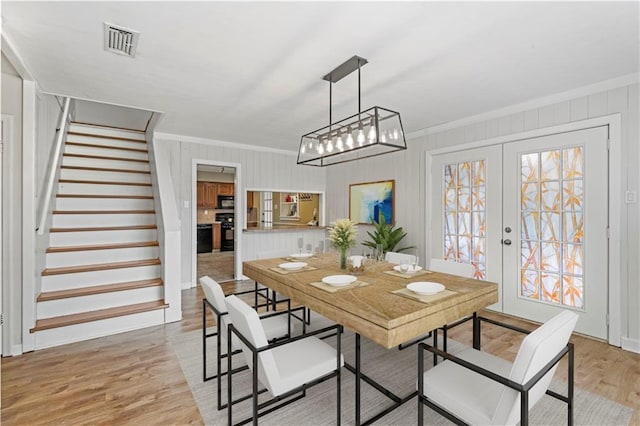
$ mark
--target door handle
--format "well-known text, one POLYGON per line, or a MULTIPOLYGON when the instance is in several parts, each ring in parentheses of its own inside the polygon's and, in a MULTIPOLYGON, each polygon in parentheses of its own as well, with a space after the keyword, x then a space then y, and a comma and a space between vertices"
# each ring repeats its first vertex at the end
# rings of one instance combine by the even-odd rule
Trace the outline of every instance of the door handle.
POLYGON ((505 239, 501 241, 502 243, 503 244, 508 246, 512 244, 510 243, 512 243, 510 239, 505 239))

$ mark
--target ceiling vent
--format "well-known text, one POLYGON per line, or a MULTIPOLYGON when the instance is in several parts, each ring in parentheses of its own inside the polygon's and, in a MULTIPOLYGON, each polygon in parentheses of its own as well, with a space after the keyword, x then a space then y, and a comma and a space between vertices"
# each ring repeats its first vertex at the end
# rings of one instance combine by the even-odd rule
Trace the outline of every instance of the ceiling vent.
POLYGON ((104 47, 105 51, 109 51, 118 54, 134 58, 136 50, 139 34, 137 31, 113 25, 105 22, 104 25, 104 47))

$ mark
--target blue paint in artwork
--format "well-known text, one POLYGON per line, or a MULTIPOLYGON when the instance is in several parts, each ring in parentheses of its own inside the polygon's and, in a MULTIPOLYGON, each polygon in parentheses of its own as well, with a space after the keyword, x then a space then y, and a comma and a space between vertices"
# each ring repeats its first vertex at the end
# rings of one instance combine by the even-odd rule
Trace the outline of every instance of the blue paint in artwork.
POLYGON ((386 224, 392 224, 392 195, 389 190, 385 195, 384 199, 375 201, 369 205, 367 209, 369 213, 369 217, 374 219, 377 223, 381 215, 382 215, 386 224))

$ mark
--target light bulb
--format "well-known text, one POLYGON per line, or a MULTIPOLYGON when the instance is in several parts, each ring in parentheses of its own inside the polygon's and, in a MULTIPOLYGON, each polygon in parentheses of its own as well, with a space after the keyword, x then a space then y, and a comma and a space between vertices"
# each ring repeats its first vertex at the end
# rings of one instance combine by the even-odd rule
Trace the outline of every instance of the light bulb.
POLYGON ((344 151, 344 147, 342 138, 341 134, 340 136, 339 134, 336 142, 336 146, 341 152, 344 151))
POLYGON ((399 136, 398 130, 399 129, 395 128, 393 130, 393 138, 394 140, 398 140, 399 136))
POLYGON ((362 128, 359 128, 357 137, 357 141, 360 147, 361 146, 362 146, 366 139, 362 128))
POLYGON ((301 148, 301 153, 304 154, 305 154, 306 150, 306 146, 304 143, 301 148))
POLYGON ((318 154, 323 155, 324 153, 324 148, 322 143, 320 141, 318 144, 317 150, 318 154))
POLYGON ((369 131, 368 135, 369 143, 372 144, 376 139, 376 127, 372 125, 369 131))
POLYGON ((349 149, 353 148, 354 142, 353 136, 352 135, 349 131, 346 140, 346 145, 347 145, 349 149))
POLYGON ((326 148, 327 152, 331 153, 333 150, 333 143, 331 138, 330 137, 327 141, 327 146, 326 148))
POLYGON ((387 139, 386 132, 383 131, 380 135, 380 142, 385 143, 387 139))

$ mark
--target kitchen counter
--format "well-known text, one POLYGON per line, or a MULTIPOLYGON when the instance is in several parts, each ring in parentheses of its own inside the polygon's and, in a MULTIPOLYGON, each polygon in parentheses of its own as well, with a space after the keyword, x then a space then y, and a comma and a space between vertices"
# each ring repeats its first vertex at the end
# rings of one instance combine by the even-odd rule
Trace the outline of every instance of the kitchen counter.
POLYGON ((243 233, 259 233, 282 232, 297 232, 314 231, 323 230, 327 227, 320 226, 298 225, 278 225, 274 224, 274 225, 270 227, 258 226, 254 227, 250 227, 243 229, 243 233))

